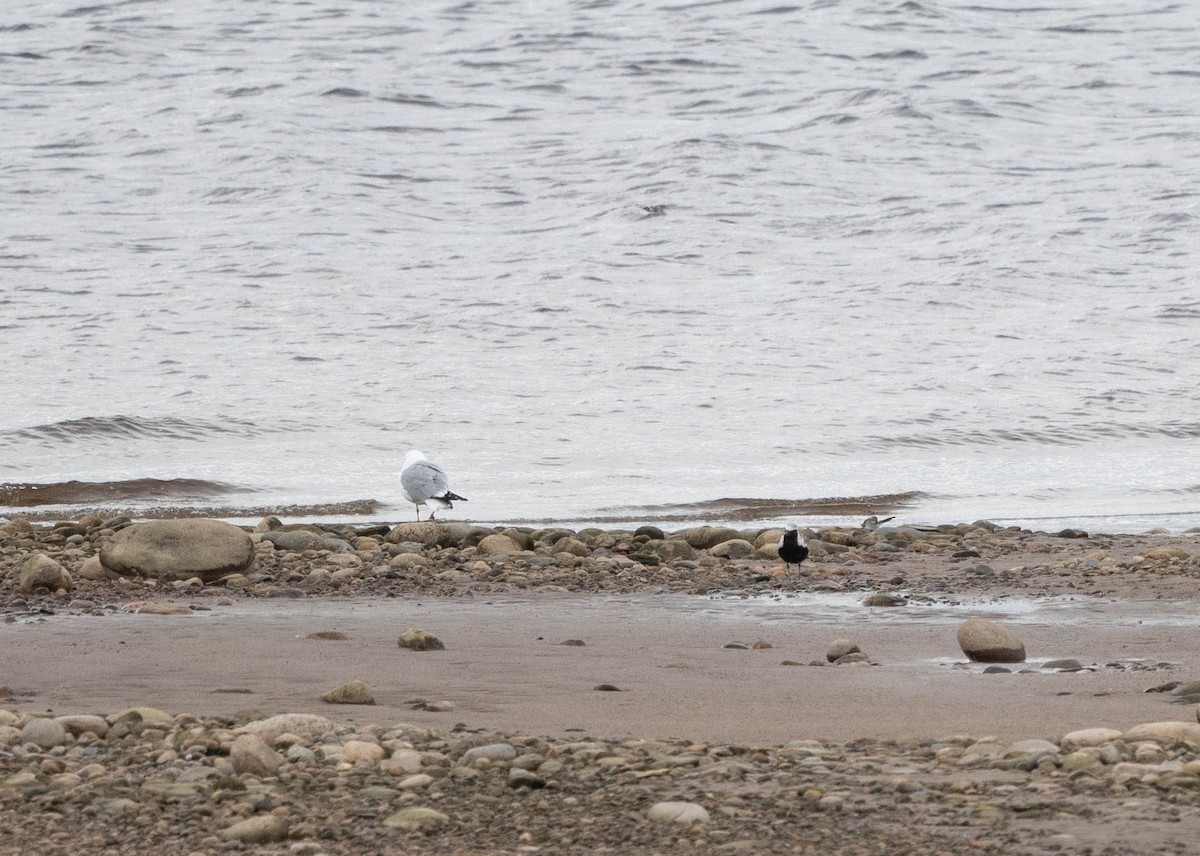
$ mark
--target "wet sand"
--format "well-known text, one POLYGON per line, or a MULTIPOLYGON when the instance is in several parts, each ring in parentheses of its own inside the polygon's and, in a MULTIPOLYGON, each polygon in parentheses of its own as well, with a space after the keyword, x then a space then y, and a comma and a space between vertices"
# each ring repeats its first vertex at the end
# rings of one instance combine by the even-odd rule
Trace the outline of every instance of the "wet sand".
POLYGON ((564 736, 574 732, 768 745, 798 738, 927 737, 956 733, 989 734, 1010 738, 1053 736, 1090 725, 1125 729, 1136 723, 1185 715, 1170 695, 1145 692, 1170 680, 1200 675, 1200 602, 1133 603, 1086 597, 1014 602, 985 598, 967 604, 868 609, 844 594, 748 598, 659 595, 577 597, 549 594, 491 599, 256 601, 206 607, 192 616, 137 615, 28 617, 0 627, 0 648, 6 651, 4 680, 33 710, 63 712, 116 710, 136 702, 165 709, 227 714, 246 708, 330 714, 320 694, 357 679, 374 693, 375 707, 339 706, 339 720, 391 722, 564 736), (1010 674, 985 674, 958 651, 954 629, 970 615, 1007 622, 1026 643, 1029 659, 1010 674), (823 665, 827 648, 837 638, 852 639, 877 665, 823 665), (447 645, 444 651, 414 652, 397 647, 398 635, 412 626, 433 632, 447 645), (1039 669, 1039 662, 1074 657, 1090 670, 1067 672, 1039 669), (452 711, 434 713, 411 709, 419 700, 451 702, 452 711), (336 641, 304 638, 320 631, 338 631, 348 638, 336 641), (601 684, 615 685, 620 692, 596 691, 601 684))

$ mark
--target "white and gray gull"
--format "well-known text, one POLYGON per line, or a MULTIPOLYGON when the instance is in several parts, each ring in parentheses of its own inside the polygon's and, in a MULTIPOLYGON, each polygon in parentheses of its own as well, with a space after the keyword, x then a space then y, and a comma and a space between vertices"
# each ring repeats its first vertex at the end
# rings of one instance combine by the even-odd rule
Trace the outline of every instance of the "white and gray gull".
POLYGON ((420 521, 420 506, 424 505, 430 509, 429 519, 433 521, 436 510, 452 508, 452 500, 466 501, 466 498, 453 493, 449 490, 447 475, 441 466, 427 460, 422 452, 415 450, 407 452, 400 475, 401 485, 404 496, 416 506, 417 520, 420 521))

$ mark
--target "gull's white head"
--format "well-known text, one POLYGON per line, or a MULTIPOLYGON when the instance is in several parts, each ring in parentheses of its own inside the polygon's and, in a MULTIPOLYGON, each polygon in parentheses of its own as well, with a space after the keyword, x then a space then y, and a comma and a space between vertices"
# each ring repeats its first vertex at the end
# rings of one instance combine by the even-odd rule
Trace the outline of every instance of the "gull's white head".
POLYGON ((416 450, 412 450, 407 453, 402 466, 402 469, 406 469, 414 463, 416 462, 425 460, 425 455, 420 451, 416 450))

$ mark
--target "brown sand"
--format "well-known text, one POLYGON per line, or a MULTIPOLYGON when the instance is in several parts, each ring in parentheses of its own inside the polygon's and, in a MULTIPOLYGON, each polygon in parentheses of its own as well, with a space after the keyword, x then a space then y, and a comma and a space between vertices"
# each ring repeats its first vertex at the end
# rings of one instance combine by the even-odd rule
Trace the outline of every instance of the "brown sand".
MULTIPOLYGON (((767 745, 797 738, 933 737, 956 733, 1010 737, 1054 736, 1090 725, 1124 729, 1139 722, 1189 715, 1149 688, 1200 672, 1200 636, 1194 624, 1137 623, 1139 612, 1154 616, 1155 604, 1097 604, 1058 609, 1056 625, 1034 612, 1013 623, 1033 660, 1019 674, 983 674, 981 664, 968 666, 955 641, 955 627, 966 615, 1002 613, 928 607, 885 609, 814 604, 673 596, 579 597, 554 594, 492 600, 241 602, 187 616, 118 614, 105 617, 61 615, 0 625, 0 647, 7 652, 4 683, 31 694, 23 706, 45 712, 114 711, 136 702, 170 710, 228 714, 242 708, 331 714, 319 695, 350 680, 363 680, 377 699, 374 708, 340 706, 335 715, 348 722, 409 722, 433 728, 462 723, 471 728, 561 736, 573 730, 613 736, 668 737, 767 745), (820 666, 830 641, 849 637, 879 665, 820 666), (447 651, 414 652, 398 649, 397 638, 409 626, 430 630, 446 643, 447 651), (1075 657, 1097 671, 1043 672, 1036 660, 1075 657), (414 700, 453 702, 452 712, 430 713, 410 709, 414 700), (312 633, 333 630, 349 637, 343 641, 306 639, 312 633), (768 642, 771 648, 729 649, 726 644, 768 642), (615 685, 621 692, 595 691, 600 684, 615 685), (558 644, 570 638, 585 641, 584 647, 558 644)), ((1200 615, 1200 602, 1174 603, 1170 612, 1175 623, 1200 615)))

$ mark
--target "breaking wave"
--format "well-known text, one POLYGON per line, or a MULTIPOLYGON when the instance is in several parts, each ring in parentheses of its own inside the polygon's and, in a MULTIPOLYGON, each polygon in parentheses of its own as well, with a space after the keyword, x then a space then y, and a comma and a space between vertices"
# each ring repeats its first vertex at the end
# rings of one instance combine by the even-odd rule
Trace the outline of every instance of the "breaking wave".
POLYGON ((146 417, 118 415, 109 417, 87 417, 4 431, 0 432, 0 445, 17 441, 40 441, 46 443, 68 443, 80 441, 139 439, 178 439, 199 441, 217 435, 248 437, 291 430, 308 430, 298 425, 266 428, 251 421, 225 418, 217 420, 182 419, 175 417, 146 417))

